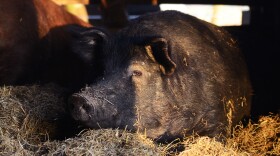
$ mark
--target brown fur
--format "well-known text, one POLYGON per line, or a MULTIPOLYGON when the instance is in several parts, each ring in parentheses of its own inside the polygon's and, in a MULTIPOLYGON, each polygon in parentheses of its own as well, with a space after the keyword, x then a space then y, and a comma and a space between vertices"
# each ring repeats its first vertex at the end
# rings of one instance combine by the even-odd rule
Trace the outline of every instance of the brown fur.
POLYGON ((70 43, 68 31, 65 31, 67 25, 74 24, 86 27, 92 27, 89 23, 84 22, 68 12, 50 0, 0 0, 0 15, 1 13, 0 22, 0 85, 9 85, 33 82, 39 80, 48 75, 51 80, 52 77, 46 66, 48 66, 48 61, 52 61, 52 57, 57 57, 62 56, 61 61, 62 66, 67 66, 67 61, 71 63, 67 51, 68 46, 70 43))

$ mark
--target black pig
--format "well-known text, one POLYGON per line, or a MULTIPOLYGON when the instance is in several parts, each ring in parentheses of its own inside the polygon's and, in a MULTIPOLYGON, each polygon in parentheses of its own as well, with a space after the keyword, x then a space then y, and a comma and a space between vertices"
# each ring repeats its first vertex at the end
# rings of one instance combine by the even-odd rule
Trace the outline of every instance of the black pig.
POLYGON ((72 95, 69 100, 73 118, 91 128, 125 128, 130 130, 143 132, 149 137, 158 141, 170 141, 176 138, 181 138, 194 132, 200 135, 205 135, 213 137, 224 133, 226 137, 230 128, 239 122, 250 113, 251 91, 251 86, 244 59, 236 44, 235 40, 226 31, 221 28, 191 16, 175 11, 165 11, 144 15, 136 19, 108 40, 104 49, 106 66, 103 79, 85 88, 80 92, 72 95))

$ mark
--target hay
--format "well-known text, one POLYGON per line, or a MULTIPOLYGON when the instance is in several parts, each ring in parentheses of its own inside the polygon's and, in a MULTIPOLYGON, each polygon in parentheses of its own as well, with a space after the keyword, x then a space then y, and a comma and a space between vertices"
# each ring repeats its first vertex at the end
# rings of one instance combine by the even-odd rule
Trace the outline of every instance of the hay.
MULTIPOLYGON (((61 123, 65 122, 65 118, 69 118, 66 108, 66 104, 65 100, 67 95, 64 89, 52 84, 40 86, 36 85, 30 86, 19 86, 13 87, 9 86, 0 88, 0 156, 13 155, 21 156, 28 155, 123 155, 172 155, 185 156, 208 155, 236 156, 255 155, 280 155, 280 120, 279 115, 260 116, 258 123, 251 121, 246 126, 241 124, 235 127, 231 138, 229 138, 223 143, 217 141, 213 138, 205 137, 194 135, 186 137, 183 142, 175 143, 177 144, 160 145, 153 142, 142 134, 132 133, 126 130, 112 129, 85 130, 78 134, 70 136, 61 140, 57 140, 57 136, 72 130, 67 127, 61 131, 61 123), (176 148, 180 148, 182 145, 185 150, 181 152, 176 152, 176 148)), ((70 125, 74 127, 78 125, 70 125)))
POLYGON ((251 154, 244 152, 243 152, 236 148, 230 147, 227 145, 222 144, 222 143, 215 140, 215 138, 203 137, 196 137, 192 136, 185 139, 187 140, 184 141, 185 147, 186 149, 178 155, 181 156, 202 156, 200 155, 209 156, 247 156, 251 154))
POLYGON ((99 130, 89 130, 85 132, 77 137, 67 139, 64 141, 56 142, 58 141, 48 142, 44 144, 50 149, 49 152, 52 155, 59 155, 63 154, 68 155, 96 155, 100 156, 107 155, 123 155, 131 156, 148 155, 155 156, 164 155, 165 151, 164 146, 160 146, 155 144, 150 140, 141 135, 137 135, 124 130, 101 129, 99 130))
POLYGON ((254 123, 251 121, 245 126, 241 124, 236 126, 233 131, 232 137, 227 139, 224 144, 215 140, 215 138, 204 137, 200 137, 195 135, 186 137, 184 142, 185 146, 185 151, 179 154, 179 156, 197 156, 204 155, 235 156, 260 155, 280 155, 280 120, 279 115, 270 115, 268 116, 261 116, 258 121, 258 123, 254 123))
MULTIPOLYGON (((0 88, 0 155, 17 155, 21 156, 26 155, 40 155, 44 154, 49 155, 63 154, 70 155, 81 155, 78 153, 82 153, 86 155, 109 155, 113 154, 130 155, 161 155, 161 153, 165 151, 164 147, 155 144, 150 140, 141 135, 137 135, 123 130, 88 130, 75 137, 60 141, 56 140, 58 133, 61 134, 59 128, 61 123, 64 122, 64 117, 69 115, 66 111, 66 104, 65 99, 66 95, 65 90, 52 84, 42 86, 35 85, 33 86, 19 86, 13 87, 9 86, 0 88)), ((66 134, 67 129, 64 129, 66 134)))
POLYGON ((58 124, 59 124, 59 119, 67 115, 65 107, 63 92, 62 90, 58 89, 58 87, 54 85, 43 86, 41 87, 35 85, 33 86, 2 87, 0 90, 0 130, 0 134, 12 137, 17 135, 15 134, 20 134, 20 136, 33 142, 39 142, 43 139, 44 141, 47 134, 52 137, 55 137, 58 124), (37 133, 36 137, 30 136, 37 133))
POLYGON ((227 143, 233 146, 249 153, 261 155, 280 155, 280 120, 279 115, 270 115, 268 116, 261 116, 259 119, 258 123, 253 123, 251 120, 249 123, 246 127, 242 125, 237 126, 234 131, 233 133, 233 137, 227 140, 227 143))
POLYGON ((55 138, 58 133, 59 121, 59 117, 66 115, 65 105, 63 97, 63 91, 54 85, 51 84, 46 86, 41 86, 35 85, 33 86, 1 87, 0 90, 0 155, 29 155, 37 148, 37 144, 47 140, 51 137, 55 138))

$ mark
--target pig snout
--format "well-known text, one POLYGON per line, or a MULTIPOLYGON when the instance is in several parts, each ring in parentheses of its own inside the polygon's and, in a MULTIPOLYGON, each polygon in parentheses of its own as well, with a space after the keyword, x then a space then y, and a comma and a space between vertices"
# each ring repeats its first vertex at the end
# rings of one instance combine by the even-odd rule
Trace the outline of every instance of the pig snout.
POLYGON ((89 102, 87 102, 86 98, 77 94, 73 94, 68 100, 69 105, 69 109, 71 113, 73 118, 80 121, 85 122, 89 120, 90 120, 91 116, 90 114, 93 108, 91 108, 91 106, 89 102))
POLYGON ((81 122, 85 125, 92 128, 104 128, 111 127, 116 124, 114 123, 117 114, 117 110, 115 106, 111 103, 107 102, 109 101, 103 100, 106 98, 89 96, 81 94, 74 94, 68 99, 69 109, 71 114, 74 119, 81 122))

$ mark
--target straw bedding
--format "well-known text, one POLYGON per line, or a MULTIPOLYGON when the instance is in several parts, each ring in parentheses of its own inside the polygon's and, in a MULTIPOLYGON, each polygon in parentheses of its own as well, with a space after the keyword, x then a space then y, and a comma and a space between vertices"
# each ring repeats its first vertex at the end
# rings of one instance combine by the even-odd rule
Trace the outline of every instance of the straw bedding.
POLYGON ((225 156, 240 155, 280 155, 280 120, 279 115, 273 114, 266 116, 261 116, 257 122, 250 121, 247 125, 239 125, 235 127, 231 138, 229 138, 223 143, 216 141, 215 138, 194 135, 186 137, 183 141, 169 144, 158 144, 145 137, 143 134, 133 133, 126 130, 114 129, 101 129, 97 130, 83 129, 79 125, 72 121, 70 116, 67 112, 66 101, 67 94, 66 90, 53 84, 47 84, 45 85, 15 86, 6 86, 0 88, 0 156, 13 155, 21 156, 28 155, 97 155, 138 155, 174 155, 185 156, 208 155, 221 155, 225 156), (181 151, 176 151, 176 149, 184 149, 181 151))

